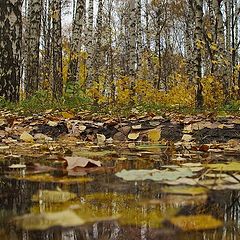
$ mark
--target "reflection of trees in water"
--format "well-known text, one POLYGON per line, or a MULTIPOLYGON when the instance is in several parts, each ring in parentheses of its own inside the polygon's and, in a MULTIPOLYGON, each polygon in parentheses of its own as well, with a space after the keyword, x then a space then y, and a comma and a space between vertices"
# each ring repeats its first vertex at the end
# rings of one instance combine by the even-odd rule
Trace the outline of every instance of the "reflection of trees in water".
MULTIPOLYGON (((101 222, 72 229, 53 228, 47 231, 41 231, 30 232, 17 229, 10 221, 13 215, 22 215, 29 211, 31 204, 31 197, 39 189, 56 189, 57 184, 49 183, 45 183, 33 184, 25 181, 3 180, 0 183, 0 198, 1 202, 0 221, 0 234, 2 228, 6 233, 8 240, 98 240, 151 240, 160 239, 183 240, 187 239, 196 240, 217 240, 221 239, 228 240, 237 240, 240 233, 240 218, 239 214, 240 210, 239 192, 235 191, 222 191, 211 193, 206 204, 202 204, 194 207, 185 207, 181 210, 181 214, 201 214, 208 213, 225 222, 224 227, 216 230, 200 232, 182 233, 168 224, 161 229, 149 229, 144 225, 140 227, 130 226, 120 226, 117 221, 109 222, 101 222)), ((151 198, 160 199, 164 196, 159 191, 159 184, 144 182, 137 184, 132 183, 120 184, 121 187, 118 190, 117 179, 107 176, 103 176, 99 181, 82 185, 76 185, 69 188, 80 196, 87 193, 104 192, 109 192, 111 186, 123 193, 130 193, 135 194, 141 198, 151 198)), ((2 235, 0 240, 5 240, 2 235)))

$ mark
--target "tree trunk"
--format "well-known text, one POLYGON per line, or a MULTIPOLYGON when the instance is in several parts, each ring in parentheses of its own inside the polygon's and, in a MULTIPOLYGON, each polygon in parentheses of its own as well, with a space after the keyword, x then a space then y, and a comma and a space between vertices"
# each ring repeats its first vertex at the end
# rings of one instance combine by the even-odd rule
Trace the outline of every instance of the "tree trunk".
POLYGON ((93 57, 93 10, 94 12, 93 0, 89 0, 88 13, 88 22, 87 37, 86 44, 87 42, 86 48, 87 46, 87 54, 88 54, 86 63, 87 67, 87 72, 86 87, 88 88, 92 87, 93 83, 92 62, 93 63, 92 59, 93 57))
POLYGON ((84 11, 85 13, 86 0, 77 0, 75 17, 73 22, 72 37, 71 41, 70 58, 68 77, 68 81, 71 82, 77 82, 78 78, 78 71, 79 69, 78 64, 79 56, 81 48, 80 44, 80 40, 82 32, 83 25, 84 11))
POLYGON ((52 55, 52 59, 53 75, 52 90, 53 96, 55 99, 59 99, 62 95, 63 89, 62 68, 62 37, 61 16, 61 7, 62 1, 60 0, 53 0, 52 3, 52 55))
POLYGON ((43 13, 42 22, 43 20, 43 48, 42 55, 43 55, 42 59, 42 63, 41 68, 42 66, 42 73, 41 71, 42 77, 42 89, 47 90, 51 89, 51 80, 52 76, 51 61, 51 15, 51 0, 44 0, 43 13))
POLYGON ((130 36, 129 43, 130 53, 129 70, 130 76, 131 76, 135 77, 136 73, 136 65, 137 61, 136 50, 136 13, 136 5, 135 0, 130 0, 129 4, 130 6, 130 20, 129 24, 130 28, 130 36))
POLYGON ((137 6, 136 10, 137 26, 136 30, 137 32, 137 64, 138 70, 141 66, 141 59, 143 50, 142 49, 142 12, 141 14, 142 10, 142 3, 141 1, 143 0, 137 0, 137 6))
POLYGON ((30 0, 29 3, 29 14, 27 34, 27 56, 26 77, 26 95, 27 97, 31 96, 38 90, 39 82, 39 67, 40 69, 39 60, 39 54, 40 38, 41 28, 42 6, 42 0, 30 0))
POLYGON ((99 83, 99 79, 100 69, 101 68, 103 64, 102 59, 102 54, 101 50, 102 42, 102 34, 103 26, 102 28, 103 22, 102 24, 103 18, 103 1, 101 0, 99 0, 98 7, 97 19, 97 23, 96 42, 96 46, 94 54, 94 60, 93 64, 94 70, 94 77, 97 83, 99 83))
POLYGON ((216 69, 215 76, 221 81, 222 81, 225 98, 226 102, 227 101, 229 100, 230 92, 230 77, 229 68, 227 64, 226 65, 226 60, 228 60, 228 57, 226 53, 225 40, 224 26, 223 15, 221 11, 220 1, 216 0, 213 0, 213 6, 216 18, 216 43, 218 47, 218 66, 216 69))
POLYGON ((187 65, 186 68, 187 68, 186 70, 190 80, 190 82, 192 82, 194 73, 193 72, 192 68, 193 56, 192 51, 193 47, 194 35, 193 37, 194 27, 194 11, 192 3, 192 1, 191 1, 187 4, 186 5, 186 13, 185 32, 185 53, 185 57, 187 65))
POLYGON ((202 75, 202 62, 201 45, 203 41, 202 35, 203 19, 203 0, 195 0, 195 7, 196 11, 195 16, 195 44, 194 48, 195 54, 194 65, 194 69, 196 84, 196 98, 195 100, 196 104, 196 108, 202 108, 203 106, 203 92, 202 94, 203 89, 201 81, 202 75))
POLYGON ((21 14, 22 0, 1 0, 0 15, 0 96, 4 97, 6 100, 13 101, 19 101, 19 90, 21 74, 20 61, 21 63, 21 55, 22 33, 22 18, 21 14))

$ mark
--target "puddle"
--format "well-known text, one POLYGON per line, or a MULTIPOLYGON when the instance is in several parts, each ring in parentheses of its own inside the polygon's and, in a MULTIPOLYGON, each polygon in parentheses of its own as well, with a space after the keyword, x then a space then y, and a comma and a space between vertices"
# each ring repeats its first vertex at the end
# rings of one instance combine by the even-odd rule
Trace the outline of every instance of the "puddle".
POLYGON ((8 159, 0 161, 0 199, 1 203, 0 218, 0 240, 74 240, 79 239, 144 240, 163 239, 180 240, 191 239, 198 240, 207 239, 216 240, 220 239, 237 240, 240 235, 240 189, 238 180, 240 173, 239 159, 235 156, 227 159, 214 153, 200 153, 185 151, 177 152, 170 147, 164 147, 160 145, 149 145, 127 146, 123 145, 115 149, 90 148, 86 147, 71 150, 74 156, 81 157, 86 157, 103 162, 101 167, 72 170, 66 170, 63 163, 57 159, 47 157, 35 158, 8 159), (19 164, 10 168, 11 164, 19 164), (216 159, 222 159, 217 164, 216 159))

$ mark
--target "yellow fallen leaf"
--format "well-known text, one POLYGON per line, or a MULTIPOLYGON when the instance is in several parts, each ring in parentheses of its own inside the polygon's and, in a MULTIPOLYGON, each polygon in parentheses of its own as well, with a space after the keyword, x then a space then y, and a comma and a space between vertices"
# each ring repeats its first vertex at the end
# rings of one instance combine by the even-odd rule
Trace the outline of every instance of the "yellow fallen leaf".
POLYGON ((74 117, 75 116, 71 113, 67 112, 62 112, 62 116, 66 119, 70 119, 74 117))
POLYGON ((27 132, 23 132, 20 137, 21 140, 25 142, 34 142, 34 139, 32 135, 27 132))
POLYGON ((199 195, 206 194, 208 190, 207 188, 201 187, 180 187, 176 186, 178 187, 166 187, 162 189, 162 192, 172 194, 190 195, 194 196, 199 195))
POLYGON ((136 140, 138 138, 140 134, 138 133, 131 133, 128 135, 128 139, 132 140, 136 140))
POLYGON ((159 129, 153 129, 155 130, 150 130, 148 133, 148 138, 150 142, 158 142, 160 140, 161 136, 161 130, 159 129))
POLYGON ((178 227, 184 231, 196 231, 201 230, 214 229, 219 227, 222 226, 222 222, 221 221, 214 218, 213 216, 209 215, 195 215, 193 216, 180 216, 171 218, 170 221, 172 224, 178 227))

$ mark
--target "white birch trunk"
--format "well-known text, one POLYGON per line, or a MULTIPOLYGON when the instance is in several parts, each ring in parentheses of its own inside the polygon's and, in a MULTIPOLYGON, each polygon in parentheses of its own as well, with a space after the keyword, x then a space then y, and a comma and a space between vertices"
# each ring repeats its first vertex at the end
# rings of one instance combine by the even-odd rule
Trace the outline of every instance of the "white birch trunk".
POLYGON ((27 34, 27 55, 26 76, 26 95, 27 97, 31 96, 38 90, 39 84, 39 77, 40 79, 39 72, 40 67, 39 63, 40 39, 41 29, 42 7, 42 0, 30 0, 29 3, 28 8, 29 14, 27 34))
POLYGON ((4 97, 6 100, 13 101, 19 101, 19 90, 21 74, 20 61, 21 63, 21 55, 22 33, 22 18, 21 14, 22 0, 1 0, 0 15, 0 96, 4 97))

